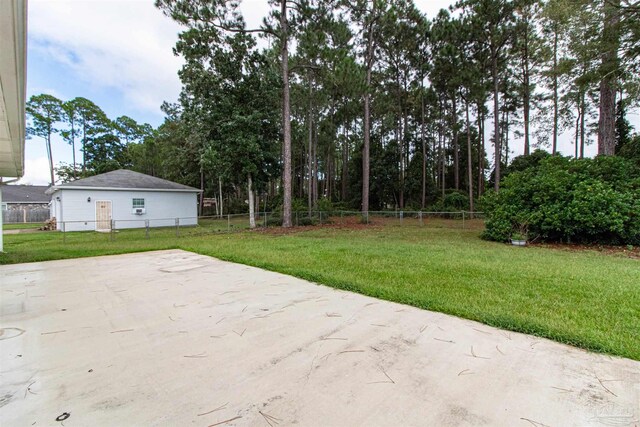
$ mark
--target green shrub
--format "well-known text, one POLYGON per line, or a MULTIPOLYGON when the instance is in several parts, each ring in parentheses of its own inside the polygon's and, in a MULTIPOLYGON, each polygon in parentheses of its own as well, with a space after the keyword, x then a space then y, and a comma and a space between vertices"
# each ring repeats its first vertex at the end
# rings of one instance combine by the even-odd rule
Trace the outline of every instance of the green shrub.
MULTIPOLYGON (((292 226, 306 226, 315 225, 319 223, 319 218, 317 214, 312 214, 310 217, 307 211, 297 211, 292 213, 292 226)), ((278 227, 282 226, 283 222, 282 212, 275 212, 270 214, 268 218, 268 226, 273 227, 278 227)), ((324 216, 322 222, 325 224, 329 222, 324 216)))
POLYGON ((324 197, 320 199, 319 199, 317 203, 317 210, 324 213, 331 214, 333 213, 335 208, 334 207, 332 203, 328 198, 324 197))
MULTIPOLYGON (((469 206, 469 201, 468 196, 460 191, 454 190, 448 190, 443 199, 441 198, 430 206, 429 210, 436 212, 459 212, 463 210, 468 210, 469 206)), ((444 215, 445 217, 448 215, 444 215)))
MULTIPOLYGON (((308 212, 308 205, 306 199, 296 198, 292 198, 292 204, 291 209, 292 213, 299 212, 308 212)), ((283 204, 281 198, 271 211, 275 214, 279 214, 281 216, 283 209, 283 204)))
POLYGON ((511 163, 507 166, 502 175, 504 177, 512 173, 518 171, 522 171, 534 167, 538 166, 541 161, 546 159, 552 155, 546 151, 539 149, 537 149, 529 155, 521 155, 514 158, 511 163))
POLYGON ((640 169, 631 162, 615 156, 603 156, 592 159, 576 160, 559 156, 552 156, 547 158, 539 158, 528 168, 514 171, 504 178, 499 194, 491 191, 481 200, 482 209, 487 213, 486 228, 483 237, 490 240, 507 241, 515 231, 525 224, 530 238, 548 241, 613 244, 640 244, 640 169))
POLYGON ((467 210, 469 205, 469 200, 467 195, 461 193, 456 191, 445 195, 443 203, 443 207, 448 211, 454 211, 467 210))

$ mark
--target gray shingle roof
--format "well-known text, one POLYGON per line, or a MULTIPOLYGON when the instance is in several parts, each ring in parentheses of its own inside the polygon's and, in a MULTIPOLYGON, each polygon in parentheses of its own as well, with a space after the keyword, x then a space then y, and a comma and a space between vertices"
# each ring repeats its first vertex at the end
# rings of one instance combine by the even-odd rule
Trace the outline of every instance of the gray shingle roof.
POLYGON ((16 185, 2 185, 0 189, 2 192, 2 199, 3 203, 49 203, 52 197, 44 192, 50 187, 46 186, 16 185))
POLYGON ((55 188, 81 188, 90 187, 95 188, 134 189, 157 190, 168 190, 191 191, 199 192, 200 190, 192 187, 133 171, 121 169, 90 177, 55 186, 55 188))

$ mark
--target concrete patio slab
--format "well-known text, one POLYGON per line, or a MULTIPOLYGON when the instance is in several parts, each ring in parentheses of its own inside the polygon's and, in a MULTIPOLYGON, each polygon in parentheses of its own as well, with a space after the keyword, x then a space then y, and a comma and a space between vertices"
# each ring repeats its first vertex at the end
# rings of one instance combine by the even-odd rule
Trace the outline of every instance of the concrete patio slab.
POLYGON ((64 426, 140 425, 371 426, 425 425, 560 426, 637 425, 640 421, 640 362, 595 354, 539 338, 504 331, 470 321, 328 288, 288 276, 175 250, 0 267, 1 310, 0 361, 0 422, 1 426, 62 425, 55 419, 62 415, 64 426))

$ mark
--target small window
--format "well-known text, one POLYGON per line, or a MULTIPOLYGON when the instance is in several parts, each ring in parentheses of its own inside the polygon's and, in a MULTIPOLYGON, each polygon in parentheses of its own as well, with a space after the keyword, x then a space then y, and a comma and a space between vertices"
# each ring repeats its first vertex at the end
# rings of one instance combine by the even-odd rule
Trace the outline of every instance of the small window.
POLYGON ((145 206, 145 199, 143 198, 133 198, 132 201, 132 205, 133 209, 140 208, 144 208, 145 206))

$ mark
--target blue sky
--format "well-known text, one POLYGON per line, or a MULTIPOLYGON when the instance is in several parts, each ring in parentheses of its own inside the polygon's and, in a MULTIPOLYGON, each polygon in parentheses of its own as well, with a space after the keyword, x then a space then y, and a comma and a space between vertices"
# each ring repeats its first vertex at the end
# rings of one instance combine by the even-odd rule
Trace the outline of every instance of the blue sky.
MULTIPOLYGON (((28 41, 27 97, 47 92, 65 101, 80 96, 92 100, 104 110, 111 119, 125 114, 140 122, 146 122, 156 126, 162 123, 163 117, 160 107, 163 101, 175 102, 180 90, 180 83, 176 73, 183 62, 171 52, 181 28, 153 6, 153 0, 29 0, 28 41)), ((38 138, 26 141, 25 175, 20 183, 47 184, 49 175, 44 142, 38 138)), ((269 9, 267 0, 244 0, 242 4, 243 13, 250 27, 257 26, 269 9)), ((441 8, 447 8, 454 0, 416 0, 417 6, 431 18, 441 8)), ((71 148, 58 138, 53 143, 54 163, 71 162, 71 148)), ((573 152, 568 135, 561 137, 561 147, 567 155, 573 152)), ((587 149, 588 156, 595 154, 595 144, 587 149)), ((516 155, 521 144, 513 140, 516 155)), ((637 114, 632 120, 638 121, 637 114)))

